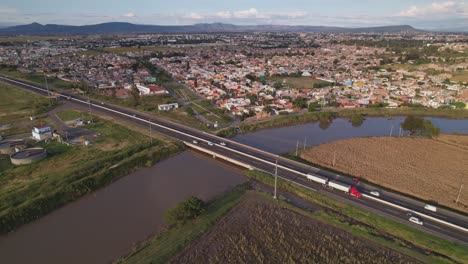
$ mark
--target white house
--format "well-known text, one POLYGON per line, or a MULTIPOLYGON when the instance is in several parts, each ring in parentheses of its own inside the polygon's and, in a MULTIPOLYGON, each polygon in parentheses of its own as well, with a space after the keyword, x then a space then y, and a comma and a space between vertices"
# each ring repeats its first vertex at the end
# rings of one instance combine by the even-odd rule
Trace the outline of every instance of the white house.
POLYGON ((158 109, 161 111, 168 111, 173 109, 177 109, 178 107, 178 103, 173 103, 169 104, 164 104, 158 105, 158 109))
POLYGON ((41 125, 33 127, 32 133, 32 137, 37 140, 42 140, 47 139, 52 137, 52 130, 50 126, 48 125, 41 125))
POLYGON ((140 84, 136 84, 138 85, 136 86, 140 93, 140 95, 151 95, 160 94, 164 94, 168 93, 165 89, 159 86, 153 85, 149 85, 145 86, 140 84))

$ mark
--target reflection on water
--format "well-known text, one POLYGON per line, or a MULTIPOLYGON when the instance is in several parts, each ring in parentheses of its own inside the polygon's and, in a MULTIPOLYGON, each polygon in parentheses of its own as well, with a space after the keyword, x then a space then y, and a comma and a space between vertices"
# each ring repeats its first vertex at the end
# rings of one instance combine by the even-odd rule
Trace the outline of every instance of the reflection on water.
MULTIPOLYGON (((289 152, 295 149, 298 144, 300 147, 309 146, 313 146, 337 140, 357 137, 380 136, 396 136, 400 134, 400 125, 404 120, 404 117, 395 117, 391 119, 380 117, 366 117, 363 122, 351 122, 347 119, 339 118, 332 120, 322 120, 322 122, 310 123, 302 125, 272 129, 262 130, 244 135, 239 135, 233 138, 233 140, 277 154, 289 152)), ((440 128, 441 133, 468 133, 468 120, 459 120, 439 118, 424 118, 431 121, 435 126, 440 128)), ((401 134, 406 134, 402 130, 401 134)))
POLYGON ((151 168, 145 168, 127 176, 108 186, 78 201, 68 205, 28 225, 22 227, 16 232, 0 238, 0 263, 107 263, 127 253, 131 248, 133 244, 143 240, 160 229, 163 222, 163 213, 184 199, 192 195, 207 200, 246 180, 240 171, 215 162, 192 152, 186 152, 162 162, 151 168))

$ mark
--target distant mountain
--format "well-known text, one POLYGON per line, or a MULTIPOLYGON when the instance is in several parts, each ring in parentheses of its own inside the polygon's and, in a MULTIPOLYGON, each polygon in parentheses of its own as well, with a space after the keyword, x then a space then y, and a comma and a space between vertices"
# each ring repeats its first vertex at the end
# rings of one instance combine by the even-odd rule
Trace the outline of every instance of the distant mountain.
POLYGON ((376 27, 360 28, 328 27, 324 26, 297 26, 275 25, 237 25, 218 23, 207 23, 191 25, 175 26, 147 25, 141 25, 122 22, 112 22, 92 25, 76 26, 50 24, 44 25, 37 23, 0 28, 0 35, 81 35, 104 34, 128 34, 151 33, 211 33, 234 32, 314 32, 337 33, 360 33, 369 32, 382 33, 386 32, 390 33, 401 32, 417 32, 421 31, 410 26, 404 25, 376 27))

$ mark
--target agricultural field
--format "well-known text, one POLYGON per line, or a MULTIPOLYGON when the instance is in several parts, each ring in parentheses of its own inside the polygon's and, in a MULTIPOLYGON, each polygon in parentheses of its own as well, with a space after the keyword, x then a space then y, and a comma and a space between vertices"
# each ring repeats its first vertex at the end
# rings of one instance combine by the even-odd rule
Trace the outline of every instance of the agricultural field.
POLYGON ((419 261, 410 257, 366 239, 359 237, 333 226, 309 217, 304 211, 294 210, 262 195, 254 192, 248 192, 241 203, 215 224, 209 232, 202 236, 169 261, 169 263, 359 263, 419 263, 419 261))
POLYGON ((30 132, 33 126, 42 122, 48 122, 48 121, 44 113, 55 106, 54 102, 49 102, 48 99, 30 92, 0 82, 0 136, 7 136, 17 134, 30 132), (30 116, 35 116, 36 120, 31 121, 30 116))
MULTIPOLYGON (((43 85, 45 85, 45 78, 43 74, 24 73, 8 68, 0 68, 0 74, 3 74, 9 76, 13 78, 21 79, 43 85)), ((75 85, 73 83, 62 80, 55 77, 47 77, 47 83, 50 87, 62 89, 69 89, 74 88, 75 85)))
POLYGON ((271 81, 283 83, 285 87, 295 88, 296 89, 314 89, 314 84, 320 83, 327 84, 329 83, 324 81, 323 81, 309 77, 291 77, 275 76, 268 79, 271 81))
MULTIPOLYGON (((149 137, 112 122, 93 116, 94 123, 83 127, 95 133, 91 146, 78 145, 70 146, 54 141, 47 143, 43 142, 38 145, 47 149, 48 157, 44 160, 28 165, 13 167, 4 164, 0 166, 5 168, 0 177, 0 233, 8 232, 22 224, 29 222, 59 207, 111 182, 118 177, 123 176, 140 167, 150 166, 155 162, 167 157, 181 149, 179 145, 158 140, 150 141, 149 137)), ((61 115, 67 117, 73 116, 69 112, 61 115)))
POLYGON ((310 162, 361 178, 375 184, 462 211, 468 212, 468 195, 466 191, 462 191, 458 204, 455 203, 462 179, 466 186, 468 166, 468 136, 454 135, 442 135, 435 139, 403 137, 376 137, 349 139, 329 143, 310 148, 300 154, 301 158, 310 162), (335 151, 336 153, 336 163, 334 168, 332 164, 335 151))

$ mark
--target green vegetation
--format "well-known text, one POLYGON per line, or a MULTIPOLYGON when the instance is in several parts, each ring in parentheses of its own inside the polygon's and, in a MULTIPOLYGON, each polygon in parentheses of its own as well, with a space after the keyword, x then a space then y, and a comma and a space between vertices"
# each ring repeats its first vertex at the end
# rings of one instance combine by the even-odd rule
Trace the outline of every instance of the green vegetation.
POLYGON ((278 75, 280 76, 274 76, 268 79, 271 81, 279 84, 280 85, 275 86, 275 88, 278 86, 278 89, 290 87, 288 88, 303 89, 310 89, 326 87, 331 85, 331 83, 309 77, 294 77, 282 76, 278 75), (283 81, 285 80, 286 82, 283 81))
POLYGON ((353 127, 358 127, 362 125, 365 119, 363 115, 361 114, 355 114, 350 117, 350 122, 351 122, 353 127))
POLYGON ((178 226, 174 226, 166 231, 148 240, 141 245, 135 248, 130 255, 117 261, 117 263, 164 263, 166 262, 192 241, 199 237, 211 227, 224 215, 232 208, 240 202, 248 186, 247 184, 242 184, 232 190, 226 194, 220 197, 215 199, 207 204, 202 214, 194 220, 178 226))
POLYGON ((439 135, 440 131, 440 129, 434 126, 431 121, 427 120, 424 119, 420 117, 408 116, 402 124, 401 126, 403 130, 408 131, 410 135, 423 136, 431 137, 439 135))
POLYGON ((87 119, 85 120, 91 119, 92 116, 88 113, 83 112, 79 111, 70 110, 66 110, 64 111, 60 111, 55 114, 64 122, 78 119, 82 118, 83 119, 87 119))
POLYGON ((455 108, 459 108, 463 109, 466 108, 466 104, 463 102, 455 102, 450 105, 454 106, 455 108))
POLYGON ((228 123, 232 120, 231 119, 227 113, 227 109, 221 109, 214 106, 212 104, 210 100, 204 100, 196 102, 190 104, 190 107, 194 110, 199 114, 204 116, 207 120, 214 122, 223 123, 228 123))
POLYGON ((47 83, 49 87, 52 87, 62 89, 70 89, 76 87, 77 84, 76 84, 59 79, 55 77, 47 77, 46 79, 42 73, 23 73, 16 70, 15 68, 0 66, 0 74, 3 74, 9 76, 13 78, 21 79, 43 85, 45 85, 45 81, 47 78, 47 83))
POLYGON ((84 127, 97 133, 100 137, 90 146, 68 146, 55 142, 41 144, 51 153, 47 159, 32 164, 9 168, 5 170, 0 178, 0 234, 5 233, 15 229, 21 225, 34 220, 65 204, 108 184, 117 178, 125 175, 143 166, 148 166, 181 150, 182 146, 155 140, 151 144, 149 139, 143 135, 116 124, 93 117, 95 123, 84 127))
POLYGON ((354 115, 358 115, 379 117, 406 116, 435 117, 459 119, 464 119, 468 118, 468 111, 465 109, 453 109, 441 108, 437 109, 417 107, 401 107, 396 109, 382 108, 371 108, 349 109, 341 109, 329 110, 325 112, 318 112, 318 111, 285 116, 279 116, 275 118, 251 123, 245 123, 240 125, 239 129, 233 128, 228 128, 218 131, 217 135, 225 137, 230 137, 235 136, 238 132, 243 133, 247 133, 263 129, 269 129, 279 127, 290 126, 312 122, 316 122, 322 120, 321 126, 324 130, 331 122, 325 122, 330 120, 327 116, 331 115, 335 118, 349 118, 354 115), (324 115, 321 118, 320 114, 324 115))
POLYGON ((0 82, 0 135, 5 136, 22 133, 30 132, 31 128, 36 124, 45 121, 45 117, 44 113, 56 106, 56 101, 49 101, 48 99, 28 91, 11 86, 0 82), (30 119, 31 116, 35 116, 37 120, 31 121, 30 119), (1 129, 2 125, 6 127, 2 128, 1 129))
POLYGON ((187 222, 196 218, 203 212, 205 203, 200 199, 196 197, 192 196, 180 203, 175 207, 169 210, 165 213, 164 217, 168 224, 172 226, 177 225, 181 225, 187 222))
MULTIPOLYGON (((328 223, 329 222, 354 234, 359 235, 415 257, 426 263, 438 263, 457 262, 466 263, 468 259, 466 252, 466 248, 455 243, 447 241, 426 233, 420 231, 408 226, 351 205, 341 202, 287 181, 278 178, 278 188, 295 194, 304 199, 325 207, 313 216, 328 223)), ((268 174, 257 171, 246 171, 245 173, 248 177, 271 186, 274 186, 274 177, 268 174)))

